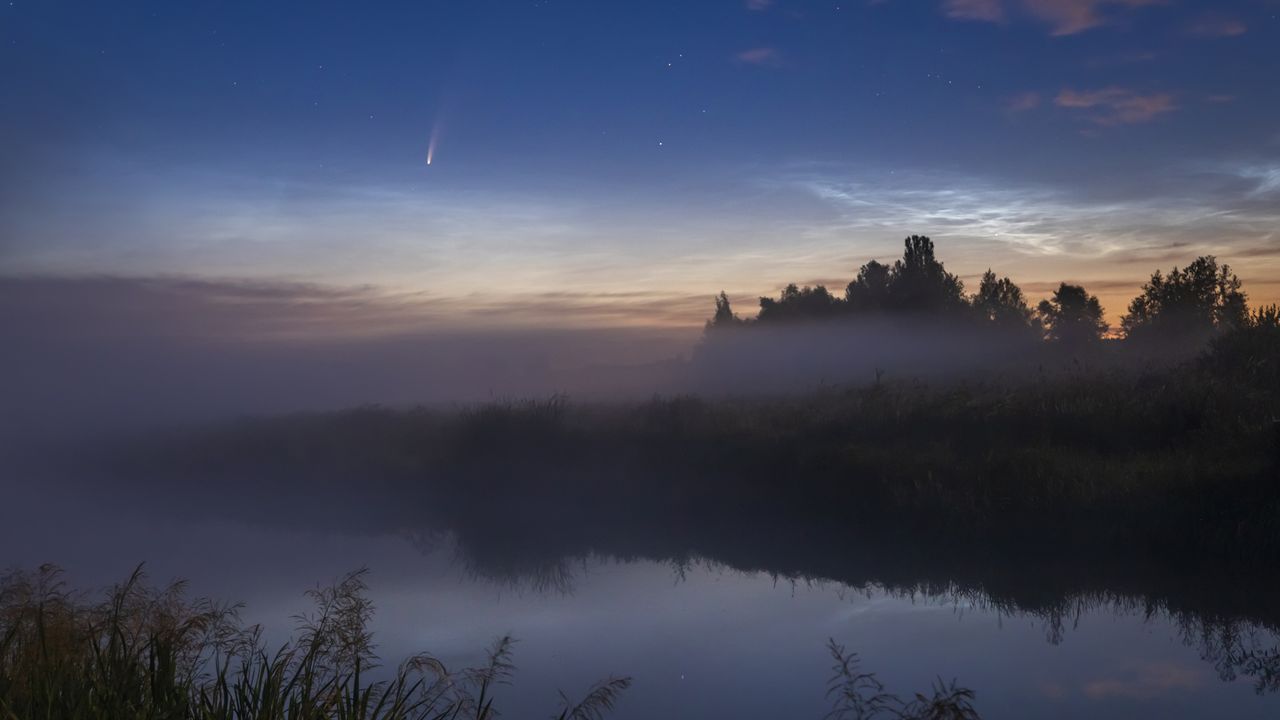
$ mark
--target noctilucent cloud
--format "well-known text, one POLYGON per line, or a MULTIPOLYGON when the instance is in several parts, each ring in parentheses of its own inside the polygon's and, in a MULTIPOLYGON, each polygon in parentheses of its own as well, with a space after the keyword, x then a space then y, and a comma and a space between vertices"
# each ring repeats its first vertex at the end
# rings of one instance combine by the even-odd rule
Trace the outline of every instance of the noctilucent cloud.
POLYGON ((699 324, 721 288, 744 304, 791 281, 843 286, 863 261, 895 257, 905 234, 931 234, 948 268, 971 281, 990 266, 1041 297, 1062 279, 1086 283, 1116 318, 1148 274, 1211 252, 1237 269, 1255 303, 1280 298, 1280 0, 837 0, 429 2, 83 2, 15 0, 0 7, 0 83, 0 273, 11 275, 172 276, 368 287, 389 297, 446 301, 460 323, 472 305, 518 304, 543 310, 527 323, 699 324))

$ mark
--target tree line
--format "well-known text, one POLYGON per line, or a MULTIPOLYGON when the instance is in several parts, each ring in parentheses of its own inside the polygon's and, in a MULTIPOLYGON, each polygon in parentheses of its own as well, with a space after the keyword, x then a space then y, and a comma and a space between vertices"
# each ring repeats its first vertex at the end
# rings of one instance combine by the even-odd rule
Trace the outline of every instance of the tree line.
MULTIPOLYGON (((821 320, 875 316, 932 316, 971 323, 979 327, 996 328, 1063 344, 1086 345, 1102 340, 1111 331, 1098 298, 1079 285, 1061 283, 1051 296, 1032 308, 1018 284, 987 269, 975 293, 967 294, 963 282, 936 259, 934 243, 928 236, 912 235, 905 239, 903 256, 890 266, 873 260, 863 265, 840 297, 822 285, 800 287, 790 283, 777 298, 760 297, 756 318, 739 318, 724 291, 715 298, 715 312, 706 325, 708 333, 736 326, 769 326, 821 320)), ((1119 335, 1127 340, 1156 343, 1202 341, 1224 331, 1276 319, 1274 306, 1251 314, 1239 278, 1210 254, 1165 274, 1156 270, 1120 320, 1119 335)))

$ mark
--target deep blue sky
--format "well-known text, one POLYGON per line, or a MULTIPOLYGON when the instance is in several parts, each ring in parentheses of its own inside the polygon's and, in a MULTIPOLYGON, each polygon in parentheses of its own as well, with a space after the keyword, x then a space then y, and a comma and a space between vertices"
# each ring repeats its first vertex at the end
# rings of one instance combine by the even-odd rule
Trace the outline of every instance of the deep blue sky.
POLYGON ((1213 251, 1240 269, 1255 297, 1272 297, 1280 272, 1280 3, 1273 0, 957 0, 645 2, 73 2, 8 0, 1 9, 0 272, 31 274, 193 275, 217 278, 291 279, 423 293, 467 306, 468 298, 530 297, 546 303, 605 303, 636 308, 636 321, 695 322, 707 294, 723 288, 745 299, 794 280, 843 283, 867 258, 891 258, 906 233, 931 233, 949 267, 968 278, 992 265, 1039 294, 1056 280, 1092 281, 1113 315, 1148 272, 1213 251), (431 167, 425 161, 433 131, 439 138, 431 167))

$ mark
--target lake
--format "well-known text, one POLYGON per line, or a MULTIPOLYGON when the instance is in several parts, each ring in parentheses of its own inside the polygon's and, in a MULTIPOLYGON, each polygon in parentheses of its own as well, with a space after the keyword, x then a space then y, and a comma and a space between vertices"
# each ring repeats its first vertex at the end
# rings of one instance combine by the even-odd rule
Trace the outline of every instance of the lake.
POLYGON ((937 677, 974 689, 983 718, 1274 717, 1280 712, 1280 694, 1268 691, 1280 666, 1272 590, 1233 582, 1231 576, 1169 578, 1105 568, 1011 565, 1003 559, 975 557, 952 564, 877 548, 812 547, 767 531, 731 533, 712 548, 679 548, 679 536, 604 540, 595 548, 540 547, 537 538, 504 538, 479 550, 451 538, 485 536, 476 529, 349 531, 301 521, 270 523, 246 514, 212 511, 199 493, 158 513, 156 498, 132 491, 99 492, 48 481, 5 488, 14 501, 0 506, 0 566, 29 568, 54 561, 81 587, 99 587, 121 579, 141 560, 155 582, 187 577, 193 594, 245 602, 244 619, 266 625, 268 638, 283 639, 294 614, 309 607, 303 591, 358 567, 368 567, 379 653, 389 665, 414 652, 429 650, 451 667, 480 663, 486 646, 506 632, 516 637, 514 683, 499 695, 507 717, 546 717, 557 704, 557 689, 579 697, 593 681, 615 674, 634 678, 613 718, 822 717, 831 706, 824 696, 833 661, 824 646, 830 638, 859 654, 864 670, 876 673, 889 691, 904 695, 927 689, 937 677))

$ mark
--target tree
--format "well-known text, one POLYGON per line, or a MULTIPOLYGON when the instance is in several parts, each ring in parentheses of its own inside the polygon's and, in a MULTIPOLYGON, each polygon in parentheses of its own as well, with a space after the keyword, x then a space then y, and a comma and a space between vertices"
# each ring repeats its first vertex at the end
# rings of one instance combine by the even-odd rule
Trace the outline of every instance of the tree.
POLYGON ((1280 305, 1266 305, 1247 315, 1243 324, 1218 333, 1209 341, 1209 350, 1200 361, 1218 377, 1236 376, 1256 388, 1280 388, 1280 305))
POLYGON ((1040 302, 1038 308, 1039 317, 1046 329, 1047 339, 1069 345, 1084 345, 1100 340, 1110 327, 1103 319, 1103 309, 1096 296, 1089 295, 1083 287, 1062 283, 1049 299, 1040 302))
POLYGON ((1017 328, 1022 327, 1029 328, 1033 326, 1036 317, 1028 305, 1020 288, 1009 277, 999 278, 990 269, 983 274, 978 291, 971 300, 971 305, 983 319, 1000 327, 1017 328))
POLYGON ((936 260, 933 241, 926 236, 912 235, 904 240, 904 256, 894 264, 888 287, 888 293, 891 309, 900 310, 935 312, 962 307, 965 303, 962 282, 955 276, 947 272, 942 263, 936 260))
POLYGON ((1157 270, 1142 288, 1142 293, 1130 303, 1127 314, 1120 321, 1126 339, 1177 341, 1202 340, 1219 331, 1242 327, 1249 322, 1247 303, 1239 280, 1225 264, 1219 266, 1214 256, 1201 256, 1182 269, 1175 267, 1166 276, 1157 270))
POLYGON ((732 310, 730 301, 723 290, 715 299, 715 312, 712 319, 706 322, 706 329, 710 330, 713 328, 724 328, 740 324, 741 320, 736 316, 732 310))
POLYGON ((760 311, 757 319, 762 322, 798 321, 827 318, 838 314, 842 308, 842 301, 835 297, 822 285, 800 288, 794 284, 790 284, 782 292, 778 300, 766 297, 760 297, 760 311))
POLYGON ((871 260, 860 268, 857 276, 845 289, 845 301, 850 311, 857 312, 878 311, 884 309, 889 301, 890 283, 892 278, 890 266, 871 260))

